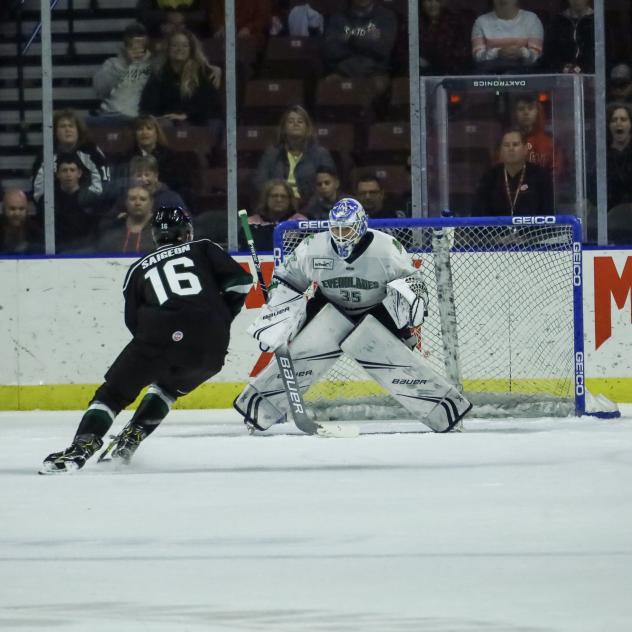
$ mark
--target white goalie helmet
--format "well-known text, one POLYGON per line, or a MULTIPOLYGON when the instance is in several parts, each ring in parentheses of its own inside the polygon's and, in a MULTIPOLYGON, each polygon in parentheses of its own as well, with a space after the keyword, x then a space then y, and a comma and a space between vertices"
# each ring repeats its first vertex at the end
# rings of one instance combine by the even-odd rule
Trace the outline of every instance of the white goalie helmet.
POLYGON ((353 198, 343 198, 334 205, 329 214, 329 231, 338 255, 344 259, 348 258, 351 254, 354 248, 366 233, 368 228, 368 217, 363 207, 360 202, 353 198))

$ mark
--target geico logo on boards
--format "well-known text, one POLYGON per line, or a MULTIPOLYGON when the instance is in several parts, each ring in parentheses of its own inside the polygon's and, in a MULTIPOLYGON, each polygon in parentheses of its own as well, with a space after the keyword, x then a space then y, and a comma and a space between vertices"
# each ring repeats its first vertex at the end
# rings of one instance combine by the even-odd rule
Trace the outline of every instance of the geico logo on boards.
POLYGON ((426 384, 428 380, 414 379, 401 379, 397 378, 393 380, 392 379, 392 384, 407 385, 413 385, 426 384))
POLYGON ((298 227, 301 229, 325 229, 329 227, 329 223, 328 220, 302 220, 298 222, 298 227))
POLYGON ((575 356, 575 392, 577 396, 584 395, 585 391, 584 380, 584 356, 583 352, 577 352, 575 356))
POLYGON ((573 242, 573 286, 582 286, 582 254, 581 243, 577 242, 573 242))
POLYGON ((517 216, 512 218, 512 224, 517 225, 533 225, 556 224, 556 216, 517 216))

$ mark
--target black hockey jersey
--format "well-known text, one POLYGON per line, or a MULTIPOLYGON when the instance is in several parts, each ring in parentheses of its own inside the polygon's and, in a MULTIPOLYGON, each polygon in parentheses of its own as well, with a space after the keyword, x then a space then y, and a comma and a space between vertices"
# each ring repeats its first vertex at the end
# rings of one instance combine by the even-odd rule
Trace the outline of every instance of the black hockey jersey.
POLYGON ((181 342, 186 337, 186 344, 177 346, 188 346, 195 341, 200 345, 211 335, 225 340, 227 346, 230 323, 240 310, 252 285, 252 276, 219 246, 206 238, 181 244, 164 246, 136 261, 130 268, 126 276, 123 289, 125 300, 125 322, 131 333, 137 340, 155 345, 168 345, 181 342))

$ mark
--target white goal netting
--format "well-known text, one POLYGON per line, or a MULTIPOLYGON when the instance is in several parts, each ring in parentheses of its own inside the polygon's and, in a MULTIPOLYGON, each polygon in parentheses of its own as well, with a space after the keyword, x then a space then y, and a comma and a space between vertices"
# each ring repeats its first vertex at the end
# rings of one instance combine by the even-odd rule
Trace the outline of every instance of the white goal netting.
MULTIPOLYGON (((535 226, 482 224, 476 225, 428 225, 429 220, 417 220, 420 225, 379 226, 379 230, 392 234, 405 246, 415 265, 423 271, 430 296, 429 314, 422 326, 413 332, 417 338, 415 353, 420 353, 434 368, 460 387, 475 405, 475 416, 523 416, 566 415, 575 414, 575 358, 574 335, 577 316, 574 309, 574 286, 578 281, 572 253, 577 250, 572 224, 555 223, 535 226)), ((374 382, 354 360, 343 355, 324 377, 307 391, 306 400, 319 419, 367 418, 374 419, 406 418, 408 414, 374 382)), ((301 222, 280 233, 282 257, 292 252, 309 232, 326 229, 325 223, 301 222)))

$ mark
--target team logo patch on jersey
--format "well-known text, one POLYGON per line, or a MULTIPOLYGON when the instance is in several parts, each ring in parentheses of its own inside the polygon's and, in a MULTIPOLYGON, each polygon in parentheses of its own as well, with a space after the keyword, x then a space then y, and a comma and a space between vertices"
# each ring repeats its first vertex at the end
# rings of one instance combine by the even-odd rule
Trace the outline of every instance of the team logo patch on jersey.
POLYGON ((333 270, 334 260, 330 258, 313 258, 313 269, 317 270, 318 269, 322 269, 333 270))
POLYGON ((183 338, 184 336, 182 331, 176 330, 178 331, 174 331, 172 335, 172 340, 175 342, 180 342, 183 338))

